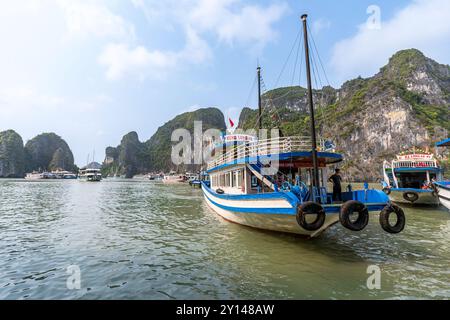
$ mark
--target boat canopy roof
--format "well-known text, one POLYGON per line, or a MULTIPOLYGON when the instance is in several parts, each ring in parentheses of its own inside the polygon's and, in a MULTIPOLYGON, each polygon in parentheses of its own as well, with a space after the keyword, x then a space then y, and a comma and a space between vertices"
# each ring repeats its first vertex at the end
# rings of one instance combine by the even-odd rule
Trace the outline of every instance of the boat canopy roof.
POLYGON ((436 146, 439 147, 450 147, 450 138, 447 139, 437 143, 436 146))
MULTIPOLYGON (((208 163, 208 173, 224 169, 231 166, 250 164, 264 164, 270 161, 278 161, 280 167, 301 168, 313 168, 311 140, 309 137, 278 137, 265 140, 260 140, 253 142, 228 148, 226 154, 220 154, 208 163)), ((337 153, 330 149, 326 149, 322 142, 318 149, 318 157, 319 167, 325 167, 329 165, 341 162, 343 159, 342 155, 337 153)))

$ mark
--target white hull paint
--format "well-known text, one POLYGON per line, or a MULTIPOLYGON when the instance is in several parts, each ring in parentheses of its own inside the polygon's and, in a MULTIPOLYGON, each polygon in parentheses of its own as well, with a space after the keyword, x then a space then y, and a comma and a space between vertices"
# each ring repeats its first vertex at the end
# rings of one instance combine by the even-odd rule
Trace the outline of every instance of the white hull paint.
POLYGON ((242 201, 226 200, 218 198, 204 191, 205 200, 209 207, 217 213, 221 217, 228 221, 246 226, 265 230, 297 234, 310 237, 317 237, 327 229, 333 225, 339 222, 339 214, 335 213, 327 214, 326 222, 322 228, 316 231, 307 231, 300 227, 296 219, 296 214, 277 213, 277 208, 292 208, 288 201, 283 199, 267 201, 268 200, 254 200, 242 201), (271 208, 272 213, 268 214, 245 212, 238 212, 222 208, 221 206, 241 208, 271 208), (215 203, 221 204, 217 206, 215 203))
POLYGON ((392 190, 390 195, 389 196, 390 200, 397 203, 407 204, 428 205, 439 205, 439 199, 435 196, 434 196, 432 192, 416 192, 419 198, 415 201, 413 202, 406 200, 405 201, 404 194, 406 192, 414 192, 412 191, 400 191, 392 190))
POLYGON ((437 185, 437 189, 438 189, 440 203, 448 209, 450 210, 450 190, 437 185))

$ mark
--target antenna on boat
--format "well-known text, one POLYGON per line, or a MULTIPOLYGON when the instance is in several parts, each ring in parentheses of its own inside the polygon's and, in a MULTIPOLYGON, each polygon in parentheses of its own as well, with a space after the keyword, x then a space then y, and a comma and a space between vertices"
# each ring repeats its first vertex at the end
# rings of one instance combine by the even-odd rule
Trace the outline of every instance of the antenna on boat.
POLYGON ((301 16, 302 23, 303 21, 304 37, 305 54, 306 62, 307 83, 308 87, 308 99, 310 111, 311 127, 312 151, 312 157, 314 170, 313 175, 313 187, 320 188, 319 170, 318 162, 316 133, 314 111, 314 106, 312 86, 311 71, 309 52, 308 36, 307 19, 308 15, 306 14, 301 16))
POLYGON ((261 89, 261 68, 258 62, 257 72, 258 82, 258 101, 259 119, 259 129, 262 130, 262 108, 261 89))

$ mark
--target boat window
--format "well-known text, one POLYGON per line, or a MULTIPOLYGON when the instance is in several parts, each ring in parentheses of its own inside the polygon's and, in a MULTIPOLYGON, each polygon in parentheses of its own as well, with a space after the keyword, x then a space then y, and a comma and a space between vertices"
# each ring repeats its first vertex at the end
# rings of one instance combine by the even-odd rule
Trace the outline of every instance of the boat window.
POLYGON ((399 187, 400 188, 412 188, 419 189, 423 187, 423 185, 427 183, 427 174, 424 172, 405 172, 403 173, 396 173, 396 177, 398 181, 399 187))
POLYGON ((252 175, 251 178, 251 187, 253 188, 257 188, 258 186, 258 180, 256 176, 252 175))
POLYGON ((237 187, 240 188, 242 187, 242 170, 239 170, 237 173, 237 187))
POLYGON ((237 183, 236 185, 236 172, 232 172, 231 175, 231 187, 234 187, 232 188, 236 187, 237 183))

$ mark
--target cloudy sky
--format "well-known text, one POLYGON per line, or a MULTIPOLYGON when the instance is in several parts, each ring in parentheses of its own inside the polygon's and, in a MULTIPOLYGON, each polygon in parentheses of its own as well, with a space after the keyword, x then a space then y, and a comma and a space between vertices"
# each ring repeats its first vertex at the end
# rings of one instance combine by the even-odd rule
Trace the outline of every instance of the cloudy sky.
POLYGON ((146 140, 164 123, 179 113, 202 107, 216 106, 236 121, 243 105, 256 106, 255 95, 248 96, 254 80, 257 61, 262 65, 265 85, 269 89, 275 86, 298 84, 300 80, 293 81, 294 58, 287 65, 279 81, 277 80, 300 30, 300 14, 307 12, 310 17, 310 26, 330 83, 337 88, 346 80, 359 76, 369 76, 377 72, 397 50, 414 47, 440 62, 450 65, 450 0, 400 0, 394 1, 334 0, 163 0, 0 0, 0 130, 15 129, 26 141, 41 132, 56 132, 68 142, 74 152, 77 164, 85 164, 87 155, 95 149, 98 161, 103 160, 104 148, 109 145, 117 145, 124 134, 133 130, 139 133, 141 140, 146 140))

